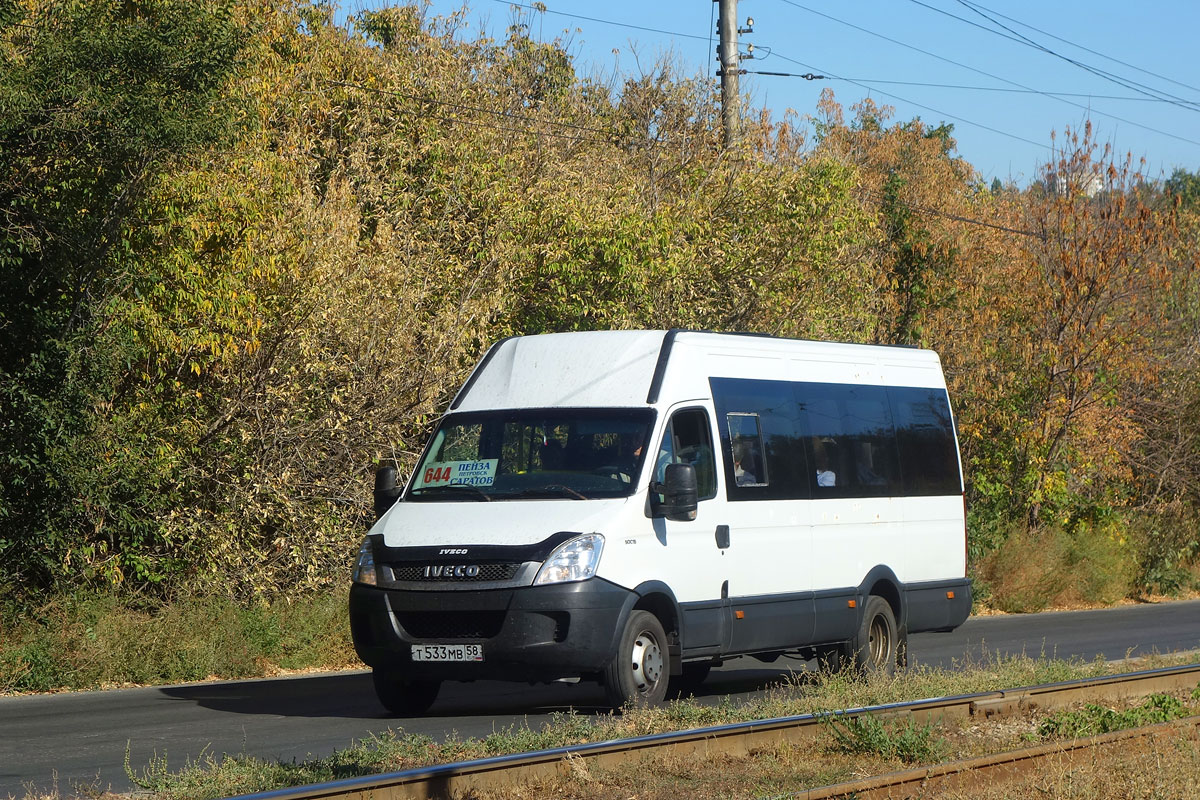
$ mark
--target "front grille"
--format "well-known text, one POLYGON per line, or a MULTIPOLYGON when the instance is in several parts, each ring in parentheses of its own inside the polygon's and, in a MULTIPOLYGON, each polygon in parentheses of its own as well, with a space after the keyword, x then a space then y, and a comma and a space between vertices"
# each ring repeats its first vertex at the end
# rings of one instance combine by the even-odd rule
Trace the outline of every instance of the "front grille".
POLYGON ((447 575, 432 577, 425 574, 426 565, 405 564, 391 566, 395 581, 417 582, 423 581, 446 582, 492 582, 513 580, 522 565, 514 563, 503 563, 501 564, 480 564, 478 575, 458 577, 447 575))
POLYGON ((396 618, 403 629, 413 638, 438 640, 449 639, 485 639, 493 637, 498 634, 504 623, 505 611, 427 611, 423 612, 397 612, 396 618))

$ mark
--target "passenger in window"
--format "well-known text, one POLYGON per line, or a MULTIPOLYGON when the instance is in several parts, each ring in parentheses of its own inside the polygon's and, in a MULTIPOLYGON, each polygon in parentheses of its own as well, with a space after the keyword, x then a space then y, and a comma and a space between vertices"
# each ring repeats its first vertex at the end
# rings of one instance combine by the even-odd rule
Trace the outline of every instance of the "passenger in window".
POLYGON ((836 487, 836 473, 831 467, 831 463, 836 453, 835 445, 831 442, 826 442, 819 440, 814 443, 816 466, 817 487, 836 487))
POLYGON ((857 462, 857 476, 860 485, 867 486, 884 486, 887 482, 885 478, 877 473, 871 466, 871 449, 869 444, 864 443, 861 448, 860 452, 860 456, 857 462))
POLYGON ((758 482, 756 476, 752 473, 743 468, 743 463, 746 458, 748 451, 748 445, 743 441, 733 442, 732 449, 735 481, 737 485, 741 485, 754 484, 758 482))

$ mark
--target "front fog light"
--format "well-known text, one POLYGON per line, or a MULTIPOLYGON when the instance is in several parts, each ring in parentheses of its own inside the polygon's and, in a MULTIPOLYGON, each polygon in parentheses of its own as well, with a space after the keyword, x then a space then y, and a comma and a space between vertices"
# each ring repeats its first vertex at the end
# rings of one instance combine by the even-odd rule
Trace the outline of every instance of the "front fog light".
POLYGON ((361 543, 353 576, 353 581, 359 583, 370 585, 377 585, 377 580, 372 543, 370 537, 365 537, 361 543))
POLYGON ((556 548, 546 560, 534 580, 534 585, 581 581, 593 577, 596 573, 603 548, 604 538, 601 534, 595 533, 578 536, 569 540, 556 548))

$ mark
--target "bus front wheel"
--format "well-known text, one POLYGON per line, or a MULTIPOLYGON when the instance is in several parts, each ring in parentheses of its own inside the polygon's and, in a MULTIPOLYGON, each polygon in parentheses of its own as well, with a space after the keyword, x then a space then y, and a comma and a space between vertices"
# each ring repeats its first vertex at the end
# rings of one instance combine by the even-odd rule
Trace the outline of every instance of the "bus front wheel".
POLYGON ((381 704, 391 713, 398 716, 414 716, 423 714, 432 706, 440 689, 441 682, 436 680, 417 680, 404 678, 391 671, 374 669, 372 675, 375 692, 381 704))
POLYGON ((619 641, 616 653, 605 669, 604 684, 608 702, 615 709, 627 704, 644 705, 659 705, 666 696, 670 675, 670 657, 665 633, 659 620, 652 613, 642 610, 635 610, 629 615, 619 641))

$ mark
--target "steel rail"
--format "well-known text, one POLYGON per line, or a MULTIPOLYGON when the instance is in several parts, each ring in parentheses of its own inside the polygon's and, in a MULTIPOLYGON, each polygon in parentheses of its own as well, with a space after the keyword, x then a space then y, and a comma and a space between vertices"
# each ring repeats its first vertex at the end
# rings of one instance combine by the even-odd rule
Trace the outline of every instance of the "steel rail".
POLYGON ((876 800, 921 797, 934 790, 963 790, 976 787, 983 783, 993 784, 1039 768, 1041 760, 1056 758, 1061 765, 1075 764, 1091 757, 1096 749, 1129 743, 1136 739, 1165 737, 1174 743, 1185 737, 1200 740, 1200 715, 1186 718, 1083 738, 1045 744, 1003 753, 955 761, 782 795, 788 800, 831 800, 854 797, 858 800, 876 800))
MULTIPOLYGON (((641 755, 651 753, 675 756, 701 756, 713 754, 744 755, 768 745, 809 741, 821 734, 823 720, 831 715, 844 718, 870 714, 878 718, 909 717, 921 721, 985 718, 1037 709, 1061 708, 1082 700, 1139 698, 1153 693, 1192 688, 1200 681, 1200 664, 1194 664, 1005 690, 864 707, 819 714, 806 714, 555 748, 547 750, 466 761, 244 795, 237 800, 368 800, 396 800, 448 798, 474 790, 494 789, 552 779, 582 762, 589 768, 613 768, 641 755)), ((810 797, 801 791, 796 798, 810 797)))

